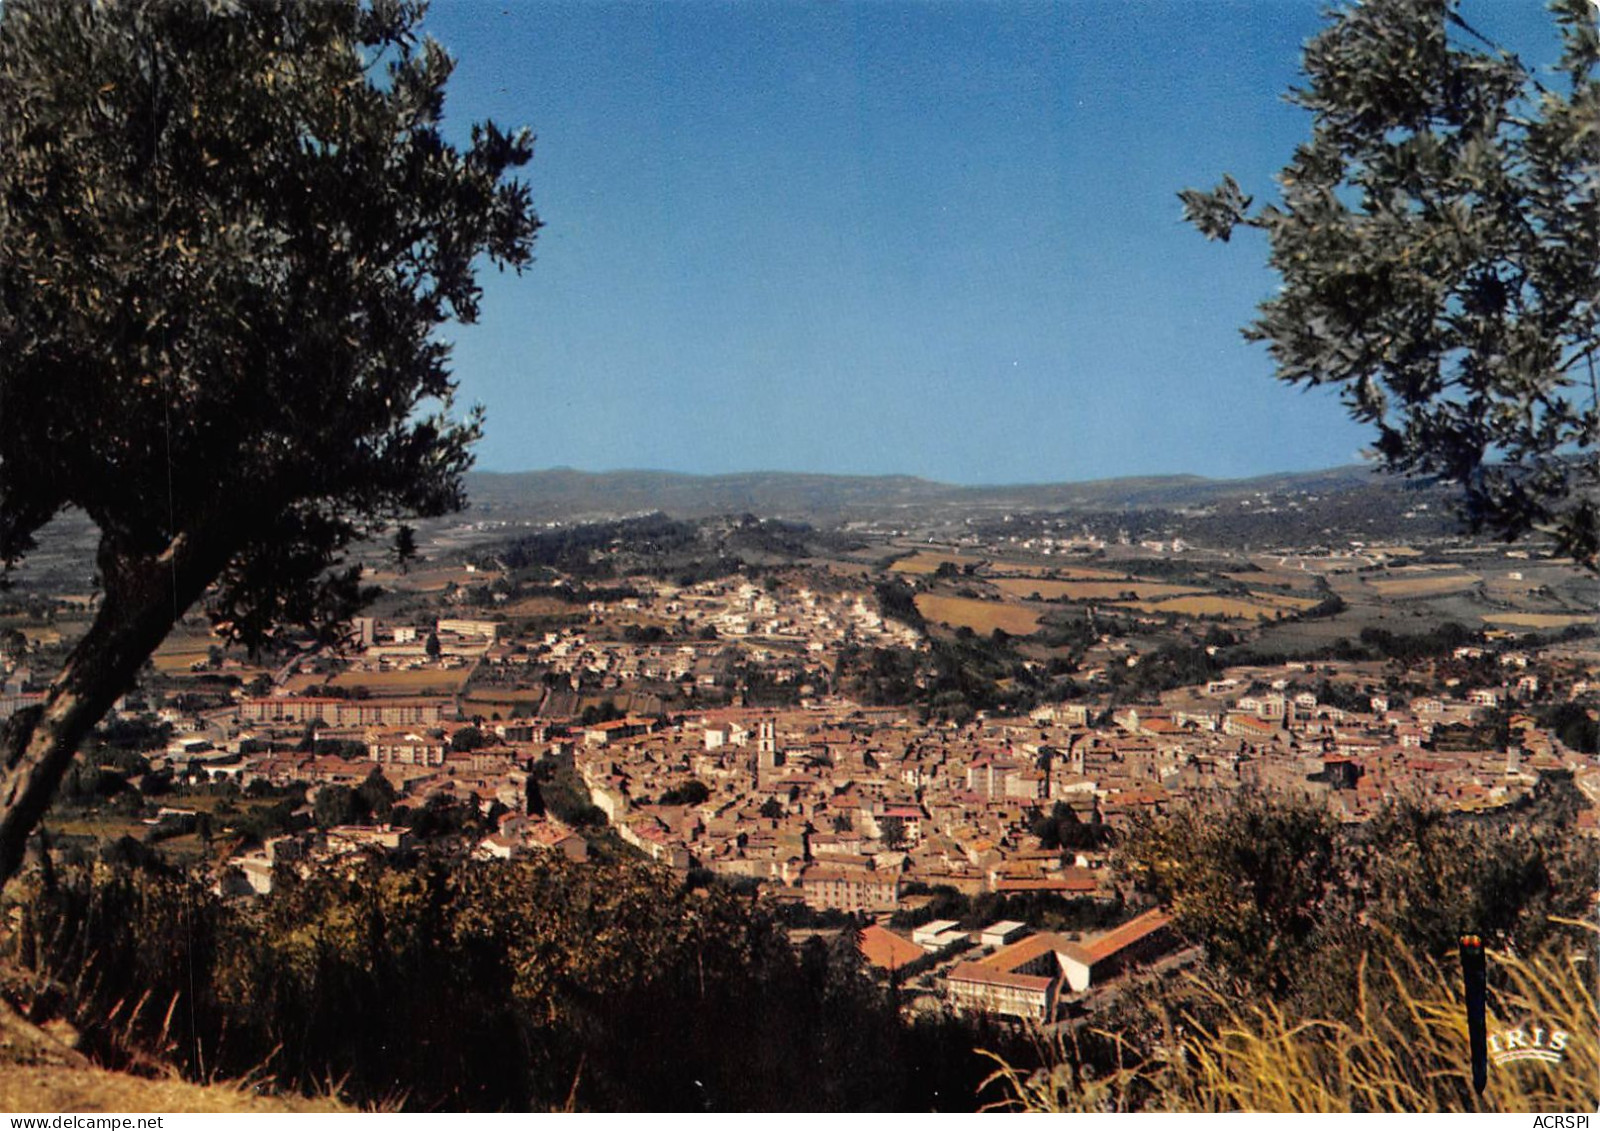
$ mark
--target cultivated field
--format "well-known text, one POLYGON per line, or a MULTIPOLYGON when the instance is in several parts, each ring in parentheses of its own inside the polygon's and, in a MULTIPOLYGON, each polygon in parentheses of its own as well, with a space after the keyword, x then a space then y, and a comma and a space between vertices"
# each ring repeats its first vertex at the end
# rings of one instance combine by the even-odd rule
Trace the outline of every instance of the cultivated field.
POLYGON ((920 551, 912 556, 898 560, 890 568, 891 572, 913 575, 925 575, 934 573, 943 564, 952 564, 959 568, 964 565, 974 563, 980 559, 951 554, 924 551, 920 551))
POLYGON ((1296 611, 1303 611, 1312 608, 1321 603, 1321 599, 1313 597, 1299 597, 1282 594, 1255 591, 1251 591, 1250 597, 1276 607, 1296 611))
POLYGON ((499 611, 513 617, 545 617, 569 615, 586 614, 585 605, 569 603, 554 597, 537 596, 525 598, 504 606, 499 611))
POLYGON ((646 717, 655 716, 663 711, 663 701, 655 695, 617 691, 598 693, 552 692, 545 702, 543 716, 550 718, 577 718, 587 708, 599 709, 608 705, 625 714, 646 717))
POLYGON ((1572 615, 1568 614, 1520 613, 1484 613, 1481 619, 1491 624, 1540 629, 1551 628, 1563 628, 1575 625, 1596 625, 1598 617, 1594 614, 1572 615))
POLYGON ((1140 600, 1158 600, 1166 597, 1205 593, 1196 587, 1144 581, 1135 579, 1111 581, 1100 580, 1088 581, 1073 580, 1061 581, 1042 579, 1002 578, 990 582, 1008 596, 1026 600, 1035 595, 1044 600, 1095 601, 1120 599, 1129 594, 1140 600))
POLYGON ((1483 579, 1477 575, 1461 573, 1419 573, 1413 576, 1391 577, 1384 579, 1367 579, 1366 584, 1375 592, 1384 597, 1395 599, 1432 596, 1465 591, 1479 584, 1483 579))
POLYGON ((1317 573, 1294 570, 1282 570, 1266 568, 1259 571, 1247 572, 1231 572, 1220 574, 1226 579, 1251 586, 1269 586, 1296 589, 1309 589, 1317 586, 1318 578, 1317 573))
POLYGON ((529 717, 535 715, 544 697, 544 688, 510 689, 496 689, 469 692, 462 704, 466 714, 490 717, 495 714, 507 719, 518 714, 529 717))
POLYGON ((344 672, 328 682, 333 686, 344 688, 364 687, 374 696, 454 695, 461 690, 471 672, 469 667, 446 670, 414 670, 383 672, 344 672))
POLYGON ((953 627, 967 627, 980 634, 988 634, 997 628, 1013 636, 1026 636, 1036 631, 1039 621, 1038 615, 1029 609, 998 602, 930 594, 921 594, 916 597, 917 608, 926 619, 953 627))
POLYGON ((1068 580, 1115 580, 1128 577, 1128 572, 1124 570, 1077 566, 1061 566, 1050 564, 998 560, 990 563, 984 572, 990 576, 1009 576, 1023 578, 1054 578, 1068 580))
POLYGON ((375 584, 394 589, 417 592, 434 592, 444 590, 452 583, 458 586, 481 585, 498 579, 501 575, 498 571, 469 570, 462 566, 439 566, 413 569, 403 573, 390 569, 373 569, 369 579, 375 584))
POLYGON ((207 661, 210 647, 221 644, 220 639, 209 635, 194 635, 180 630, 168 636, 158 648, 152 658, 152 662, 158 672, 167 675, 187 673, 193 664, 207 661))
POLYGON ((1374 563, 1366 557, 1344 554, 1340 555, 1288 555, 1281 557, 1264 557, 1255 563, 1266 569, 1275 569, 1292 574, 1305 573, 1312 574, 1345 572, 1365 568, 1374 563))
POLYGON ((1239 620, 1271 619, 1288 610, 1266 603, 1239 598, 1211 595, 1176 597, 1157 602, 1147 601, 1119 602, 1116 607, 1135 609, 1145 612, 1160 614, 1171 613, 1185 616, 1210 617, 1239 620))

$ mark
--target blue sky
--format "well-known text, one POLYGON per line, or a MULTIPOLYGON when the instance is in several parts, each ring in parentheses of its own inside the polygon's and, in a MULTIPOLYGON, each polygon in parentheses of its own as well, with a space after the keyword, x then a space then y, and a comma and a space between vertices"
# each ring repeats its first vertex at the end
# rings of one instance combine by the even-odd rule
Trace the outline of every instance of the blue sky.
MULTIPOLYGON (((530 0, 435 0, 426 26, 459 60, 446 110, 453 130, 483 116, 536 131, 536 156, 525 172, 543 221, 534 266, 520 278, 487 271, 481 324, 452 333, 464 401, 484 404, 489 424, 477 456, 482 470, 649 468, 701 473, 765 470, 917 475, 954 483, 1027 483, 1184 472, 1229 477, 1352 463, 1369 439, 1332 396, 1275 383, 1266 353, 1238 334, 1274 283, 1255 239, 1212 245, 1182 223, 1178 189, 1212 184, 1226 171, 1262 195, 1309 125, 1280 95, 1296 78, 1301 44, 1321 26, 1320 0, 1075 0, 1069 3, 535 3, 530 0)), ((1554 30, 1537 0, 1480 0, 1465 7, 1479 28, 1534 57, 1551 55, 1554 30)))

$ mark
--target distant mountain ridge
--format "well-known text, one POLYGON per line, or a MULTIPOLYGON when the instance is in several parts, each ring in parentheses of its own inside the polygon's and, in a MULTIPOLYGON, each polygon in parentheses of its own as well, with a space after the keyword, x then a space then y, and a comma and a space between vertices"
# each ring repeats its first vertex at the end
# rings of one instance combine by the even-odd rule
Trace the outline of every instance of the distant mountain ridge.
POLYGON ((472 472, 466 478, 471 518, 546 521, 596 520, 657 511, 681 518, 740 513, 813 522, 879 518, 936 508, 976 510, 1092 510, 1196 507, 1258 493, 1331 492, 1361 487, 1405 486, 1405 481, 1380 475, 1367 466, 1355 465, 1308 472, 1295 472, 1228 480, 1189 475, 1127 477, 1080 482, 994 486, 959 486, 908 476, 858 476, 779 472, 703 475, 647 470, 588 472, 567 468, 512 473, 472 472))

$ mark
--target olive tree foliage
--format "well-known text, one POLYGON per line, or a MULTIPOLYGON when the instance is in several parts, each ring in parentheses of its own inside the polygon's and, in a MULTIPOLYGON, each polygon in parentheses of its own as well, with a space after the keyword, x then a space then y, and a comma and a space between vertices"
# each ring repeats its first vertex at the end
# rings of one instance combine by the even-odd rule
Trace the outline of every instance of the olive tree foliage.
POLYGON ((365 595, 344 548, 407 519, 458 510, 480 414, 456 412, 442 324, 476 319, 480 295, 474 268, 483 256, 519 271, 529 260, 538 223, 525 185, 510 174, 531 157, 531 137, 481 123, 461 148, 441 136, 449 56, 419 33, 422 6, 402 0, 319 0, 315 3, 218 0, 7 0, 0 8, 0 557, 8 569, 26 555, 40 526, 73 507, 97 524, 101 607, 39 706, 15 715, 0 731, 0 884, 17 869, 25 842, 79 741, 130 683, 178 617, 202 596, 218 628, 253 646, 284 622, 327 628, 354 610, 365 595))
POLYGON ((1305 386, 1336 385, 1355 419, 1377 427, 1376 452, 1388 470, 1452 481, 1465 487, 1464 513, 1473 528, 1511 539, 1537 530, 1551 534, 1563 551, 1593 569, 1600 544, 1600 473, 1595 456, 1600 327, 1600 42, 1592 0, 1557 0, 1552 6, 1564 50, 1557 66, 1541 77, 1462 19, 1453 0, 1371 0, 1341 10, 1303 52, 1304 83, 1287 97, 1312 115, 1311 134, 1278 176, 1282 202, 1258 206, 1230 176, 1211 192, 1183 191, 1186 218, 1208 237, 1225 241, 1241 225, 1265 232, 1282 289, 1262 304, 1245 337, 1267 343, 1281 379, 1305 386))

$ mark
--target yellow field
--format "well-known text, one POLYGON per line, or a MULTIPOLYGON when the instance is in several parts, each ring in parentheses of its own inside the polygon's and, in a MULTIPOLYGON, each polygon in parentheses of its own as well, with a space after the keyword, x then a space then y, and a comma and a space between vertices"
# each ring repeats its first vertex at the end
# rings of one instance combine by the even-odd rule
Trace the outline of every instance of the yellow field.
POLYGON ((1320 598, 1298 597, 1288 595, 1255 591, 1250 591, 1251 598, 1264 602, 1275 607, 1298 611, 1309 609, 1320 603, 1320 598))
POLYGON ((933 574, 942 564, 949 563, 959 566, 979 560, 951 554, 920 551, 913 556, 896 561, 890 568, 892 572, 916 575, 933 574))
POLYGON ((375 696, 404 696, 434 694, 454 694, 460 691, 470 673, 468 667, 449 670, 429 670, 382 672, 344 672, 330 681, 332 686, 349 688, 365 687, 375 696))
POLYGON ((541 597, 529 597, 507 605, 502 610, 507 616, 558 616, 585 612, 585 606, 580 604, 572 604, 553 597, 541 597))
POLYGON ((985 576, 1001 576, 1013 579, 1027 579, 1048 577, 1069 580, 1116 580, 1128 576, 1124 571, 1089 567, 1061 566, 1040 563, 987 559, 977 556, 938 551, 919 551, 912 555, 895 562, 890 568, 892 572, 913 575, 933 574, 942 564, 949 563, 959 568, 971 564, 983 563, 985 576))
POLYGON ((1120 571, 1087 567, 1052 567, 1048 572, 1053 576, 1068 580, 1116 580, 1126 577, 1126 573, 1120 571))
POLYGON ((1381 596, 1398 598, 1439 595, 1463 591, 1471 588, 1481 582, 1481 577, 1469 574, 1448 574, 1444 575, 1421 575, 1381 580, 1367 579, 1366 584, 1381 596))
POLYGON ((1156 600, 1166 597, 1205 593, 1196 587, 1144 581, 1135 579, 1110 581, 1059 581, 1043 579, 1004 578, 995 580, 991 583, 1009 596, 1026 599, 1037 593, 1041 599, 1094 600, 1113 600, 1130 593, 1138 600, 1156 600))
POLYGON ((1563 628, 1573 625, 1594 625, 1598 618, 1594 615, 1547 614, 1535 613, 1496 613, 1483 615, 1482 619, 1486 622, 1494 624, 1506 624, 1518 627, 1541 628, 1563 628))
POLYGON ((1048 564, 997 560, 988 563, 985 573, 1027 578, 1032 578, 1059 575, 1069 578, 1083 577, 1090 578, 1100 577, 1115 578, 1124 576, 1123 572, 1067 567, 1059 567, 1048 564))
POLYGON ((1011 635, 1024 636, 1032 634, 1038 628, 1038 616, 1029 609, 997 602, 920 593, 916 598, 917 607, 924 617, 932 621, 955 627, 967 627, 978 633, 987 634, 998 628, 1011 635))
POLYGON ((211 646, 221 644, 220 639, 212 636, 197 636, 184 633, 175 633, 164 640, 152 657, 153 666, 163 674, 186 673, 194 663, 206 661, 211 646))
POLYGON ((1252 586, 1260 585, 1299 589, 1311 588, 1315 586, 1318 580, 1318 574, 1293 570, 1279 570, 1267 569, 1255 572, 1231 572, 1220 575, 1229 580, 1252 586))
POLYGON ((1286 611, 1266 604, 1238 598, 1209 595, 1177 597, 1158 602, 1142 601, 1117 603, 1118 608, 1130 608, 1153 613, 1173 613, 1179 615, 1221 617, 1231 619, 1253 620, 1262 617, 1272 619, 1277 612, 1286 611))

